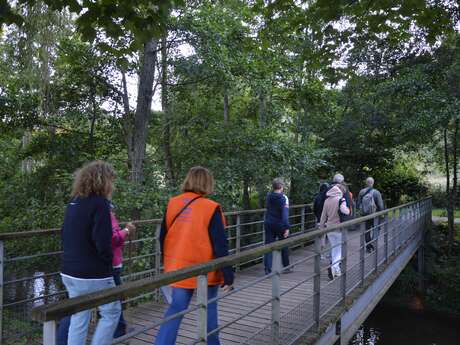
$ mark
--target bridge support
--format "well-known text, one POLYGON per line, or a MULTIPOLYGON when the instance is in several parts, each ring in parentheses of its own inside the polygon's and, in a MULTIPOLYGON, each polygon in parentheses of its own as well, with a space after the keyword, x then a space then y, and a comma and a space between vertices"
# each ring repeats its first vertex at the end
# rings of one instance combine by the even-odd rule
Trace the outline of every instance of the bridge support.
POLYGON ((393 261, 371 282, 367 281, 362 290, 357 293, 355 299, 352 295, 347 298, 351 299, 347 302, 348 307, 335 322, 331 323, 329 327, 324 331, 320 338, 316 340, 315 345, 332 345, 336 343, 343 345, 347 345, 356 332, 385 294, 417 251, 421 245, 421 235, 417 234, 393 261), (337 323, 340 323, 340 332, 338 332, 337 323))
POLYGON ((424 287, 424 270, 425 262, 424 258, 425 252, 423 242, 417 252, 417 260, 418 280, 418 287, 419 291, 423 294, 425 290, 424 287))

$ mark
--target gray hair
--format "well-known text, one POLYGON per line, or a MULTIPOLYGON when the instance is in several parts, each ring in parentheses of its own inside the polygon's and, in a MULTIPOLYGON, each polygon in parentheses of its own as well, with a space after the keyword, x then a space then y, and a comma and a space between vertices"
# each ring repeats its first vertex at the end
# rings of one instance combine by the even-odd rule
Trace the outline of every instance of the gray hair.
POLYGON ((366 180, 366 185, 369 187, 373 187, 374 183, 374 179, 372 177, 368 177, 366 180))
POLYGON ((333 182, 336 183, 342 184, 344 181, 344 176, 341 174, 336 174, 333 178, 333 182))
POLYGON ((283 186, 284 188, 284 183, 282 179, 280 178, 275 178, 272 182, 272 186, 273 190, 278 190, 282 188, 283 186))

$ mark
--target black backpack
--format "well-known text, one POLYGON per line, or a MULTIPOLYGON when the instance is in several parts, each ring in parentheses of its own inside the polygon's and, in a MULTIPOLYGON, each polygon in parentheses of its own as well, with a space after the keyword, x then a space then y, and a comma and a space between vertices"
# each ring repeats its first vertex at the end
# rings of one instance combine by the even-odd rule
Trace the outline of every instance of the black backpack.
POLYGON ((349 206, 345 197, 341 197, 343 198, 339 199, 339 205, 338 212, 340 219, 340 223, 351 220, 354 218, 351 212, 350 213, 351 214, 347 215, 341 212, 340 208, 341 204, 345 202, 347 206, 350 210, 351 211, 351 209, 350 204, 349 206))

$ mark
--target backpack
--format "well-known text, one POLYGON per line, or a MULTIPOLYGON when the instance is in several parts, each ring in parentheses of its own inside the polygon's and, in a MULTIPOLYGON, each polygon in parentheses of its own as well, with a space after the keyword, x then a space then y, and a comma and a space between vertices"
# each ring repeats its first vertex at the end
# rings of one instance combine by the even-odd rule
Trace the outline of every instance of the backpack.
POLYGON ((354 218, 351 212, 351 209, 346 200, 347 199, 343 197, 339 199, 339 205, 338 212, 340 220, 341 223, 347 221, 351 220, 354 218), (342 203, 345 203, 350 210, 350 214, 348 215, 342 213, 340 207, 342 203))
POLYGON ((364 216, 365 215, 369 215, 376 212, 377 210, 377 206, 375 202, 373 192, 372 194, 373 188, 369 188, 363 196, 361 202, 361 210, 364 216))

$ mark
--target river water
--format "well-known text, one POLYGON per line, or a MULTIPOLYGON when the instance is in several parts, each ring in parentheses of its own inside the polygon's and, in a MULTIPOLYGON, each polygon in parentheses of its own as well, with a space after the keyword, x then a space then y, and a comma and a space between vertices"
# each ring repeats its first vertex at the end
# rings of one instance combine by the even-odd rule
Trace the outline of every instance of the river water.
POLYGON ((438 314, 421 311, 416 311, 405 308, 394 307, 383 304, 379 304, 358 331, 349 345, 460 345, 460 318, 449 317, 438 314))

